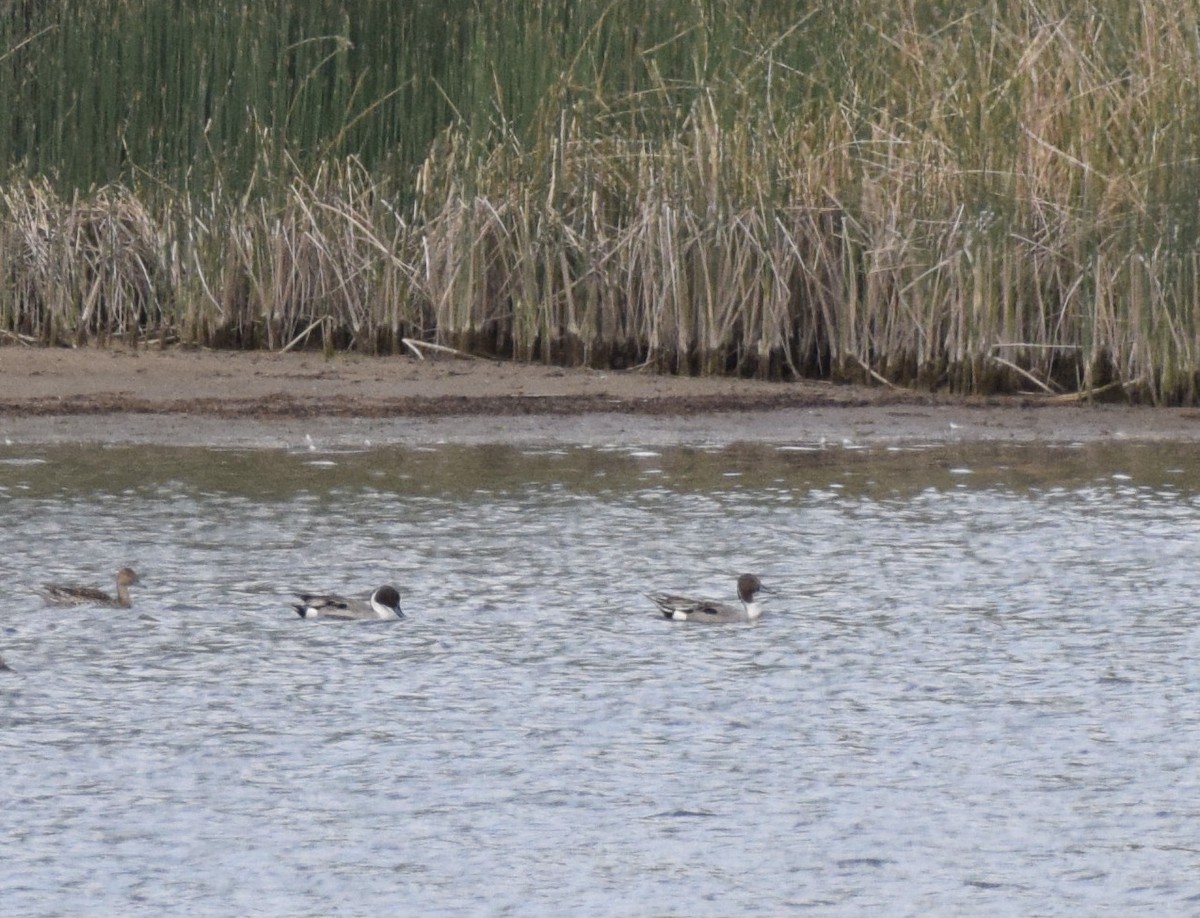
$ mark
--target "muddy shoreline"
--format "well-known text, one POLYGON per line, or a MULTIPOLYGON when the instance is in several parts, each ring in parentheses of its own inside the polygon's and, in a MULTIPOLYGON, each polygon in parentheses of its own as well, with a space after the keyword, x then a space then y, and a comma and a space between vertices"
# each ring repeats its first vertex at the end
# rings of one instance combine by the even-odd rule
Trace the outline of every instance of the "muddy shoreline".
POLYGON ((812 382, 771 383, 751 380, 666 377, 637 371, 603 372, 479 360, 388 358, 178 350, 4 348, 0 348, 0 441, 10 444, 57 443, 144 444, 252 448, 288 448, 306 444, 334 448, 451 442, 480 443, 718 445, 744 441, 774 443, 888 445, 975 442, 1083 443, 1105 441, 1200 442, 1200 411, 1111 405, 1062 404, 1037 396, 964 400, 910 391, 812 382))

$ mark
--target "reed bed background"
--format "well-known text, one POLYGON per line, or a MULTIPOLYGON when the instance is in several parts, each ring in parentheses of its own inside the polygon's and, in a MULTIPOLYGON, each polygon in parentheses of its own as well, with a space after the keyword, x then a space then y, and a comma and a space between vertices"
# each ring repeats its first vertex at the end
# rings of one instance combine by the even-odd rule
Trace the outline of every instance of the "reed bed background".
POLYGON ((123 339, 243 347, 324 347, 395 353, 408 338, 526 360, 777 377, 808 375, 970 391, 1116 392, 1165 403, 1200 402, 1200 9, 1168 0, 995 0, 986 4, 920 0, 793 5, 739 0, 522 0, 498 5, 462 0, 280 2, 87 0, 73 3, 0 2, 0 153, 9 170, 0 185, 0 336, 42 341, 123 339))

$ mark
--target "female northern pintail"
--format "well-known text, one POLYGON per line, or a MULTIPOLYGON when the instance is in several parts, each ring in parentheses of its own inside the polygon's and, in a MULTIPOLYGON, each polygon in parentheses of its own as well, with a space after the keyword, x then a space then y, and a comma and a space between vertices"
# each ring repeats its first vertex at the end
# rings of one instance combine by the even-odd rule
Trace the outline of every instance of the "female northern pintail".
POLYGON ((400 597, 396 587, 382 586, 374 590, 368 601, 345 598, 340 595, 296 593, 301 602, 292 606, 302 618, 325 618, 341 620, 391 620, 406 618, 400 607, 400 597))
POLYGON ((122 567, 116 574, 116 598, 101 590, 89 587, 53 585, 49 584, 43 586, 38 592, 48 604, 60 606, 71 606, 88 604, 127 608, 131 606, 129 587, 140 582, 136 573, 130 567, 122 567))
POLYGON ((647 595, 659 608, 665 617, 671 620, 716 623, 754 621, 761 615, 762 610, 754 597, 758 592, 769 592, 753 574, 742 574, 737 581, 738 596, 741 601, 741 607, 726 603, 656 592, 647 595))

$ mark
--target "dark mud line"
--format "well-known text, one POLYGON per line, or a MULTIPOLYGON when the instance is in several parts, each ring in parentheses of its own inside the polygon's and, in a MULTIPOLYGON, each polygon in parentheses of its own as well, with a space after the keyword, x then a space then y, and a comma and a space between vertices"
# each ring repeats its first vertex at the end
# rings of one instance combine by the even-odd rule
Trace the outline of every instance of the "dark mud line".
MULTIPOLYGON (((393 417, 570 416, 593 414, 622 414, 652 416, 684 416, 820 408, 884 408, 896 406, 929 407, 947 404, 942 398, 904 393, 881 393, 868 398, 781 393, 769 396, 722 395, 620 398, 603 395, 501 396, 443 396, 372 399, 339 396, 306 398, 275 394, 259 398, 206 398, 163 401, 112 394, 14 400, 0 400, 0 415, 15 417, 127 414, 170 414, 265 420, 322 417, 388 418, 393 417)), ((1037 401, 1005 401, 1005 407, 1038 408, 1037 401)), ((985 409, 996 406, 988 402, 958 402, 954 404, 985 409)))

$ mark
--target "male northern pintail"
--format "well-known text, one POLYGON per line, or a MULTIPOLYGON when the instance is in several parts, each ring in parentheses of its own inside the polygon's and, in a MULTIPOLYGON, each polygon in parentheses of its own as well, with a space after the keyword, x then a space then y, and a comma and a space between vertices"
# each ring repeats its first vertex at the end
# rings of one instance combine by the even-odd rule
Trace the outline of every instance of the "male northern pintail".
POLYGON ((742 573, 737 582, 738 597, 741 601, 741 607, 723 602, 686 597, 658 592, 646 594, 659 608, 665 617, 671 620, 716 623, 754 621, 760 616, 762 611, 754 596, 760 592, 769 592, 755 575, 742 573))
POLYGON ((101 590, 89 587, 56 585, 46 584, 38 592, 49 605, 68 606, 88 604, 127 608, 131 606, 130 586, 140 582, 136 573, 130 567, 122 567, 116 574, 116 598, 101 590))
POLYGON ((292 606, 302 618, 325 618, 343 620, 391 620, 406 618, 400 607, 400 597, 396 587, 382 586, 375 589, 367 601, 347 598, 337 595, 296 593, 301 602, 292 606))

